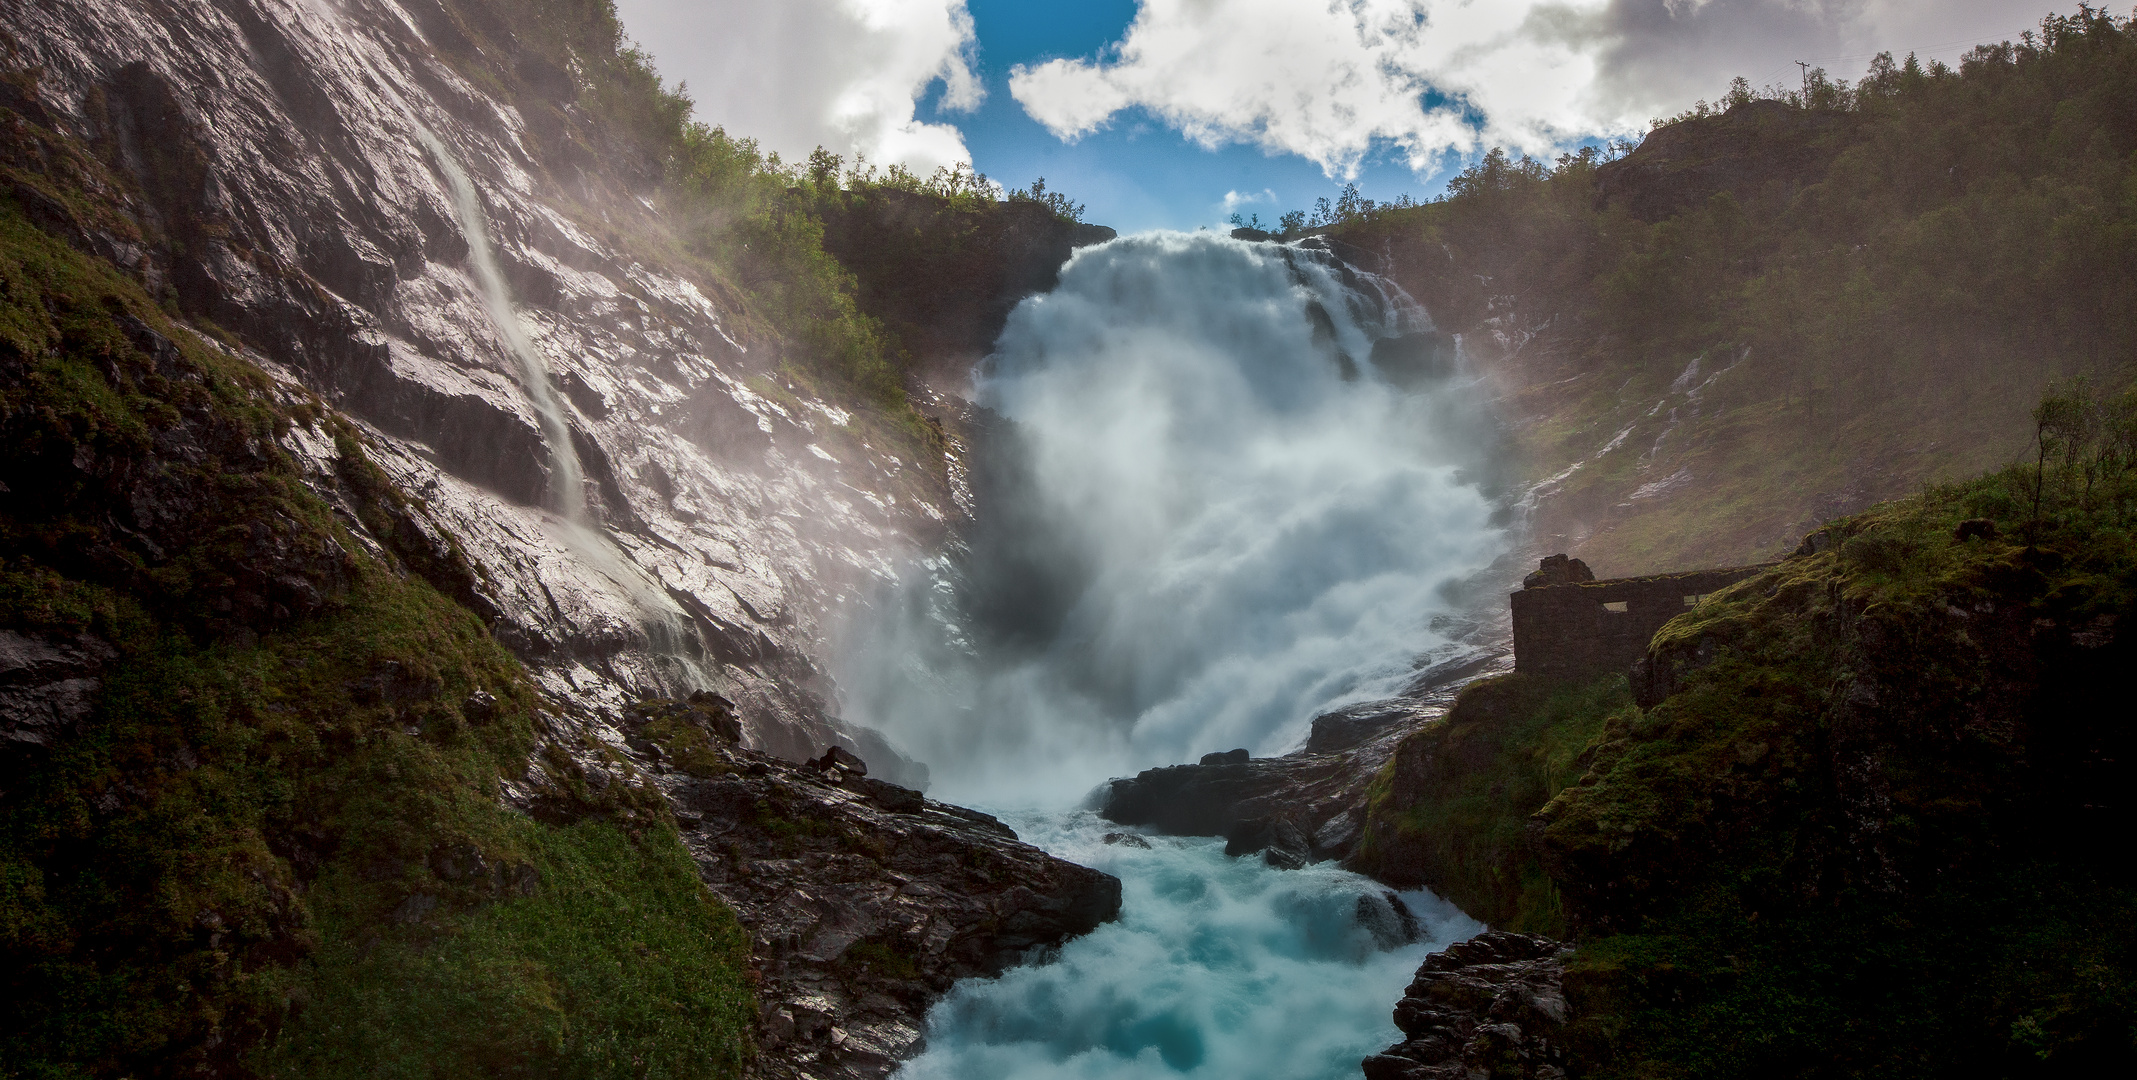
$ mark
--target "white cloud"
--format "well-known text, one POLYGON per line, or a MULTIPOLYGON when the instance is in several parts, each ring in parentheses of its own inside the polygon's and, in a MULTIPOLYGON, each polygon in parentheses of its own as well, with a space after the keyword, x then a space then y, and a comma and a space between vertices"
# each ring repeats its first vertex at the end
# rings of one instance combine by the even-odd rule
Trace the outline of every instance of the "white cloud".
POLYGON ((973 69, 974 24, 963 0, 617 0, 627 34, 652 54, 664 78, 684 81, 697 104, 697 118, 752 138, 791 161, 820 145, 849 156, 858 151, 879 163, 899 162, 922 172, 971 158, 956 126, 918 120, 914 104, 940 82, 945 107, 967 111, 979 105, 985 90, 973 69))
MULTIPOLYGON (((1144 0, 1125 37, 1094 59, 1058 59, 1012 71, 1011 93, 1027 112, 1062 139, 1073 140, 1102 127, 1123 110, 1141 107, 1206 147, 1238 142, 1306 157, 1332 175, 1353 175, 1362 157, 1377 146, 1397 147, 1415 169, 1429 168, 1445 151, 1468 152, 1493 144, 1539 154, 1584 136, 1637 133, 1655 115, 1675 113, 1696 98, 1716 96, 1733 75, 1794 74, 1790 60, 1946 45, 1958 39, 2013 35, 2033 17, 2025 0, 1144 0)), ((1859 71, 1867 54, 1826 63, 1837 76, 1859 71)))

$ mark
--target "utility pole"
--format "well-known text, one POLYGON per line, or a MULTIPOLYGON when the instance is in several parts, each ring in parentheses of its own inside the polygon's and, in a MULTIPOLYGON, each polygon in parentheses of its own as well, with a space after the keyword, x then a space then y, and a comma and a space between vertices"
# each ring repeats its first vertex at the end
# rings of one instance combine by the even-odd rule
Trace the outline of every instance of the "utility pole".
POLYGON ((1800 61, 1795 61, 1802 73, 1802 92, 1807 105, 1809 96, 1809 86, 1807 72, 1808 62, 1800 61))

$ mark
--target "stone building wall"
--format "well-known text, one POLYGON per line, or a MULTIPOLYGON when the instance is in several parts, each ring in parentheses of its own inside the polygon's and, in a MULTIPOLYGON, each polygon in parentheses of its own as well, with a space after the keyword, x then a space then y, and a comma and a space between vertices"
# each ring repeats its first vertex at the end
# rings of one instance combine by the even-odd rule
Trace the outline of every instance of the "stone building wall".
POLYGON ((1578 677, 1628 667, 1643 654, 1654 634, 1673 617, 1684 612, 1697 599, 1764 570, 1762 565, 1608 580, 1540 582, 1511 593, 1512 620, 1517 672, 1578 677))

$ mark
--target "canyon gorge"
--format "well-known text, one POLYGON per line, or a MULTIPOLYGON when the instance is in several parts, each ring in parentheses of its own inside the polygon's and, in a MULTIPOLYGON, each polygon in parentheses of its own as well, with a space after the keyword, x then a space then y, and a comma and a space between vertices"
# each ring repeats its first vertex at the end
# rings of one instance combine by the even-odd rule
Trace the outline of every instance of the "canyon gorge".
POLYGON ((2129 822, 2114 685, 2131 652, 2125 285, 2132 30, 2087 8, 2060 40, 1839 106, 1751 99, 1661 125, 1638 149, 1477 163, 1437 203, 1355 207, 1302 228, 1119 234, 1027 194, 767 158, 745 136, 696 125, 602 3, 523 0, 0 0, 0 773, 6 1021, 0 1076, 159 1076, 1366 1077, 2034 1074, 2129 1061, 2130 882, 2099 855, 2129 822), (1950 172, 1872 153, 1887 123, 1972 124, 2005 94, 2057 119, 2073 192, 2011 205, 2115 217, 2105 254, 2021 319, 1946 310, 1973 214, 2022 183, 1939 137, 1950 172), (1542 558, 1570 552, 1608 576, 1727 567, 1622 668, 1517 673, 1507 599, 1542 558), (1901 213, 1899 193, 1938 203, 1851 248, 1815 231, 1901 213), (1947 959, 1973 941, 1996 989, 1976 992, 1947 959), (1932 325, 1963 345, 1875 352, 1932 325))

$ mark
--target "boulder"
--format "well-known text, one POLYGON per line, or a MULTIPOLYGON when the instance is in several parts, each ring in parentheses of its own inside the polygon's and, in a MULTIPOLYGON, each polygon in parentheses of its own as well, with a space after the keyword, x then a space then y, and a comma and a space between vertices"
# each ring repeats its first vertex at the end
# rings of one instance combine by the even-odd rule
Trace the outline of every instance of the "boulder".
POLYGON ((1570 1014, 1564 991, 1564 963, 1572 947, 1538 936, 1491 931, 1428 956, 1394 1010, 1394 1021, 1406 1038, 1360 1063, 1367 1080, 1468 1080, 1475 1077, 1511 1080, 1559 1080, 1565 1076, 1566 1052, 1563 1033, 1570 1014))
POLYGON ((868 771, 866 763, 856 755, 840 747, 833 745, 827 749, 823 755, 810 763, 817 769, 826 773, 837 772, 861 777, 865 777, 868 771))
POLYGON ((839 762, 859 759, 834 747, 826 769, 727 745, 714 751, 724 767, 708 776, 659 769, 652 779, 673 808, 701 878, 736 914, 751 936, 751 964, 758 974, 761 1052, 751 1074, 771 1080, 877 1080, 921 1049, 927 1008, 961 978, 992 975, 1116 917, 1122 896, 1118 878, 1059 859, 1017 840, 1014 832, 987 814, 927 799, 922 793, 847 771, 839 762))

